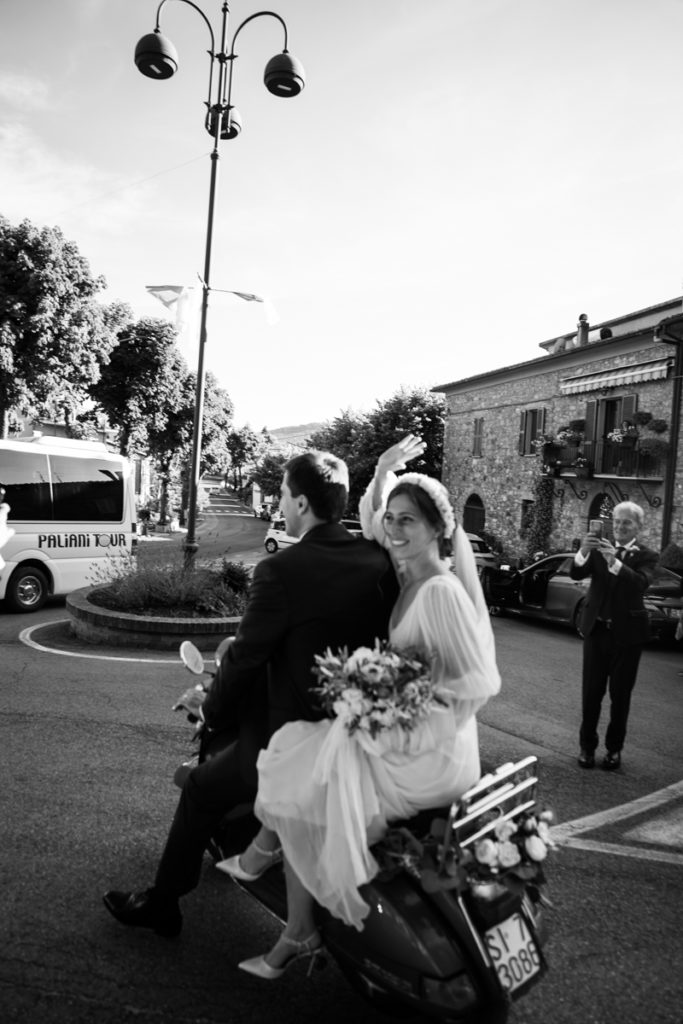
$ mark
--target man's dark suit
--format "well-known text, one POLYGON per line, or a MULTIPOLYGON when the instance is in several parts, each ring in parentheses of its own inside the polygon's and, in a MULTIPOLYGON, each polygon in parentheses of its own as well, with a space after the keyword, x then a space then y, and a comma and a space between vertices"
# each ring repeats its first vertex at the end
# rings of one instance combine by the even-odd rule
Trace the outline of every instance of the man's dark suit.
POLYGON ((590 551, 584 565, 572 564, 570 574, 573 579, 592 578, 579 625, 584 637, 582 693, 582 720, 580 732, 580 748, 589 754, 594 752, 598 744, 597 729, 602 701, 609 681, 611 714, 604 742, 609 753, 621 752, 624 742, 631 698, 643 645, 649 636, 648 618, 642 597, 649 584, 658 556, 654 551, 637 544, 627 548, 621 558, 622 567, 617 575, 610 572, 605 558, 595 550, 590 551))
POLYGON ((397 593, 396 581, 386 553, 376 544, 353 536, 337 522, 315 525, 297 544, 256 565, 247 608, 234 641, 229 648, 202 707, 209 732, 208 752, 213 735, 223 747, 227 731, 229 745, 194 769, 186 781, 158 870, 154 887, 161 896, 179 897, 198 884, 204 848, 225 815, 236 805, 255 799, 257 785, 256 758, 274 731, 289 720, 319 720, 323 715, 309 692, 313 679, 314 655, 330 647, 372 645, 376 637, 386 638, 390 613, 397 593))

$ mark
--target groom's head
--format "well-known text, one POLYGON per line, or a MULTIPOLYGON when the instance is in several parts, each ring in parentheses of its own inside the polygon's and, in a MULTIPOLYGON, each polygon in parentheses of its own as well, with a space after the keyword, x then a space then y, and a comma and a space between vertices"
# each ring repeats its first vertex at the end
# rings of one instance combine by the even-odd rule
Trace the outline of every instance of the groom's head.
POLYGON ((318 522, 338 522, 343 515, 347 504, 349 479, 347 465, 331 453, 312 450, 292 458, 286 463, 281 491, 281 506, 285 517, 287 533, 293 536, 300 536, 318 522))

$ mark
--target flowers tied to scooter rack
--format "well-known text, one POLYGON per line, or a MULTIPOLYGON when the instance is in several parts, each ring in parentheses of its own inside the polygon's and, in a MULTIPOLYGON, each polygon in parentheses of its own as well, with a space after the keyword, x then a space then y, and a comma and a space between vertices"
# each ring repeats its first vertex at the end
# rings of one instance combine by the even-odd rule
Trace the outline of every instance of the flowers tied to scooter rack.
POLYGON ((447 818, 434 818, 426 836, 420 837, 406 827, 391 828, 373 850, 382 870, 388 876, 398 870, 405 870, 419 880, 425 891, 454 890, 460 894, 469 893, 480 899, 493 899, 505 889, 520 897, 526 894, 535 902, 551 905, 540 889, 545 882, 543 866, 549 851, 555 847, 551 834, 552 810, 536 810, 536 758, 530 757, 516 764, 502 765, 496 772, 483 776, 479 783, 449 809, 447 818))
POLYGON ((449 704, 432 682, 431 660, 416 650, 395 648, 385 641, 377 640, 374 648, 360 647, 349 654, 347 647, 335 652, 328 648, 323 655, 316 655, 313 671, 319 683, 312 690, 318 694, 321 706, 329 717, 340 719, 350 735, 359 730, 368 733, 373 739, 381 732, 395 728, 411 731, 434 710, 444 710, 449 704))

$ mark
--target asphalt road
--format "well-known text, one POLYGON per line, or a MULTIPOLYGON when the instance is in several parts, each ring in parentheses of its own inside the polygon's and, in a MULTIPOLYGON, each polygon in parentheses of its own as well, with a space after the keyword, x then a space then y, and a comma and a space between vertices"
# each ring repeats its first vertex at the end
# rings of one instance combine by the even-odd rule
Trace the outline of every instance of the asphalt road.
MULTIPOLYGON (((270 946, 279 927, 208 863, 199 889, 184 901, 185 929, 177 942, 118 927, 101 906, 101 893, 109 887, 138 888, 150 883, 176 799, 171 773, 188 750, 188 726, 169 709, 189 679, 177 660, 163 655, 87 648, 66 639, 62 602, 31 616, 0 613, 0 762, 4 770, 0 798, 3 839, 0 849, 0 1023, 37 1024, 223 1024, 324 1021, 328 1024, 378 1024, 386 1019, 358 999, 333 965, 309 979, 296 967, 272 987, 237 972, 235 962, 270 946)), ((623 771, 612 774, 582 771, 575 765, 580 643, 570 632, 509 619, 493 620, 505 688, 481 713, 481 745, 484 768, 534 752, 542 762, 542 800, 555 809, 563 844, 552 856, 547 872, 555 908, 550 914, 549 974, 512 1010, 511 1024, 681 1024, 683 1000, 683 951, 681 947, 683 836, 682 658, 676 649, 647 649, 635 694, 623 771)), ((265 555, 258 543, 266 524, 244 517, 231 528, 224 522, 213 541, 248 561, 265 555)))

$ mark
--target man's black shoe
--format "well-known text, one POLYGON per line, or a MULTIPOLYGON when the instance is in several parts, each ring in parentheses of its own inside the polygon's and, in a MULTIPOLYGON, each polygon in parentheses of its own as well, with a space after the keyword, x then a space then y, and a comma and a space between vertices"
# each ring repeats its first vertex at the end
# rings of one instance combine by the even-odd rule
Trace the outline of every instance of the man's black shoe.
POLYGON ((595 757, 593 753, 582 749, 578 758, 578 765, 585 769, 592 769, 595 765, 595 757))
POLYGON ((150 889, 140 893, 130 892, 108 891, 103 898, 104 904, 111 914, 120 922, 128 926, 151 928, 156 934, 166 937, 175 937, 180 934, 182 927, 182 916, 177 901, 163 902, 156 898, 154 890, 150 889))
POLYGON ((602 762, 601 768, 607 771, 613 771, 620 768, 621 760, 620 752, 608 752, 602 762))

